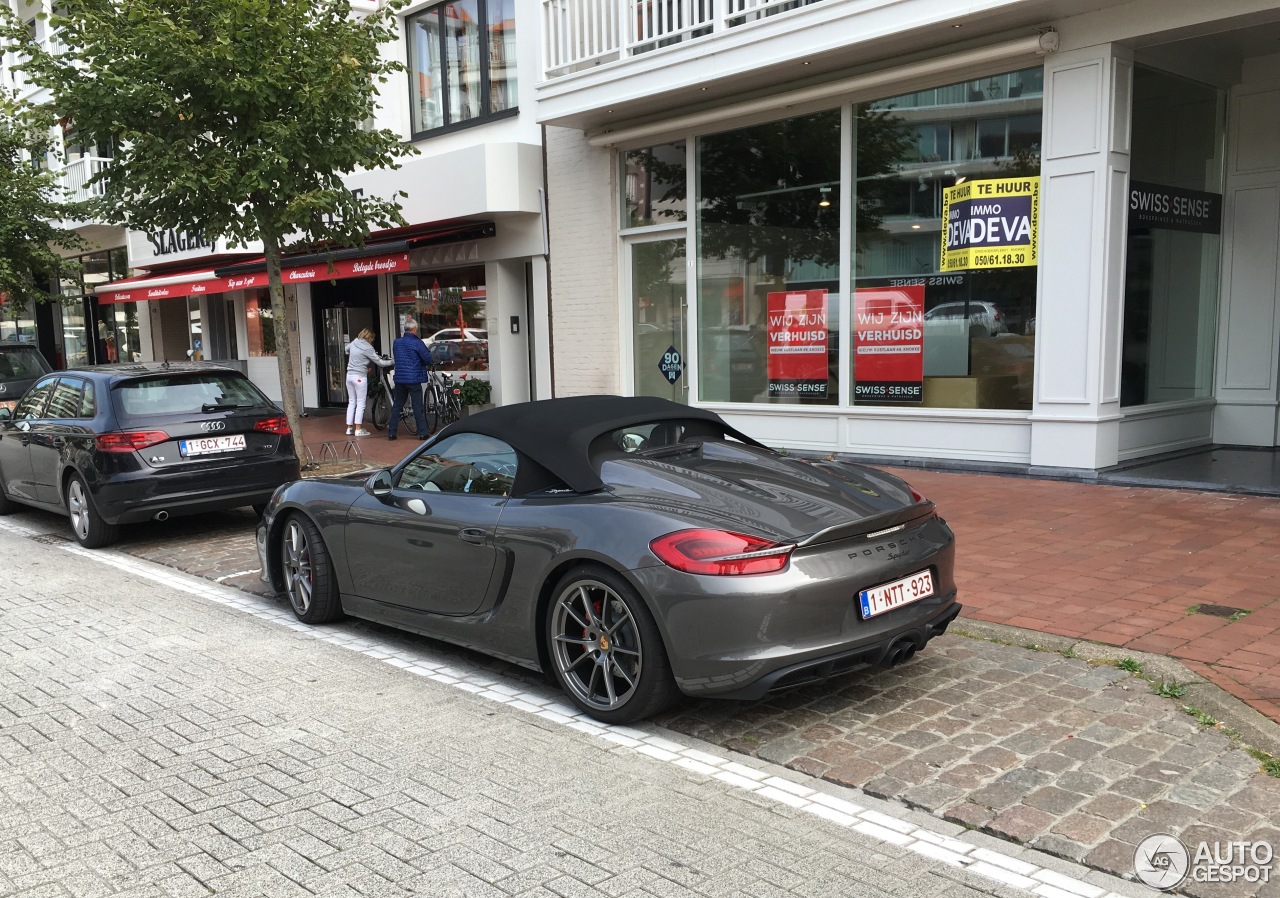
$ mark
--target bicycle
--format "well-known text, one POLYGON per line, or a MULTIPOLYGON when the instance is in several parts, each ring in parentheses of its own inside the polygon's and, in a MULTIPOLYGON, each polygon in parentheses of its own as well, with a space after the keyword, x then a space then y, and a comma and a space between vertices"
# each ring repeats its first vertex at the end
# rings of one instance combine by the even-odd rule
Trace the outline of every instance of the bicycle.
POLYGON ((446 426, 460 419, 461 413, 460 388, 454 382, 450 373, 436 370, 433 365, 429 370, 426 394, 424 398, 428 432, 433 434, 438 427, 446 426))
MULTIPOLYGON (((381 431, 387 426, 393 404, 394 381, 392 377, 393 367, 380 367, 377 378, 371 377, 366 401, 370 411, 371 423, 376 430, 381 431)), ((411 402, 406 401, 401 412, 400 425, 409 435, 418 436, 416 423, 411 402)), ((429 426, 428 434, 435 429, 429 426)))

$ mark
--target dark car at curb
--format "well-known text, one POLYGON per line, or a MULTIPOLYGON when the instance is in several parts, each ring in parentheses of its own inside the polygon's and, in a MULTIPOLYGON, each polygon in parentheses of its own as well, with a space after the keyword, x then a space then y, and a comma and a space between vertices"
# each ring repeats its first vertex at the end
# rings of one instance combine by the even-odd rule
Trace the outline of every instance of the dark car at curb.
POLYGON ((278 486, 299 477, 298 461, 287 420, 277 406, 239 371, 210 363, 113 364, 54 372, 38 380, 12 410, 0 408, 0 514, 8 514, 25 505, 67 515, 76 539, 87 548, 106 546, 117 538, 122 525, 246 506, 262 508, 278 486))
POLYGON ((17 341, 0 341, 0 408, 14 409, 17 402, 38 378, 51 372, 51 367, 34 344, 17 341))
POLYGON ((959 612, 953 575, 954 537, 933 504, 896 477, 865 466, 783 456, 734 429, 712 412, 649 397, 586 396, 501 406, 452 424, 392 468, 374 473, 294 482, 272 496, 256 535, 265 583, 288 596, 298 619, 315 625, 348 614, 445 640, 553 674, 578 709, 614 724, 641 719, 669 705, 679 695, 749 699, 871 665, 891 666, 906 660, 944 630, 959 612))

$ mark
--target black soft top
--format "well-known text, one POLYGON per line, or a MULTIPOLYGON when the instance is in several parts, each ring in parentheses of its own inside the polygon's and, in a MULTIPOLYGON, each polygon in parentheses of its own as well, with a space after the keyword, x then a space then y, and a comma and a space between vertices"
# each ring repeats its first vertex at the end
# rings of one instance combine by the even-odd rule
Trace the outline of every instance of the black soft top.
POLYGON ((667 420, 707 422, 714 430, 760 448, 767 447, 734 429, 713 412, 654 397, 625 397, 613 395, 589 395, 519 403, 495 408, 460 420, 441 431, 440 438, 459 433, 477 433, 501 439, 576 492, 584 493, 599 490, 604 486, 590 452, 591 445, 597 438, 623 427, 667 420))

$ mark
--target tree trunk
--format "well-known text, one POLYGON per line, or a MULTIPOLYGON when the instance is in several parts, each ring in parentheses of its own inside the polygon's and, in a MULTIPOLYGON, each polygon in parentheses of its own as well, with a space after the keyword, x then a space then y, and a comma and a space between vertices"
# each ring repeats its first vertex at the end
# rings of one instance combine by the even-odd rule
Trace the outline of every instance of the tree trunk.
POLYGON ((283 407, 300 462, 304 465, 309 461, 303 442, 303 435, 295 381, 295 368, 282 280, 280 243, 278 235, 263 233, 262 237, 268 277, 270 299, 275 337, 275 345, 283 407))

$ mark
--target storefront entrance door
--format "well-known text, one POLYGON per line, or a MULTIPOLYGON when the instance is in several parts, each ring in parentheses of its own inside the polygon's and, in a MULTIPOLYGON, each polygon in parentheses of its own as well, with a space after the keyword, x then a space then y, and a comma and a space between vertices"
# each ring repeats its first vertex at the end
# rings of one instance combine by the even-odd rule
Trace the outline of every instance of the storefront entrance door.
MULTIPOLYGON (((368 277, 345 279, 330 282, 318 281, 311 284, 317 359, 316 371, 319 401, 322 407, 341 407, 346 405, 346 345, 358 336, 362 329, 368 328, 377 333, 377 278, 368 277)), ((379 346, 382 351, 389 351, 389 345, 379 346)))
POLYGON ((660 239, 633 243, 628 246, 632 311, 634 395, 658 396, 687 404, 689 379, 686 328, 687 319, 685 242, 682 238, 660 239))

